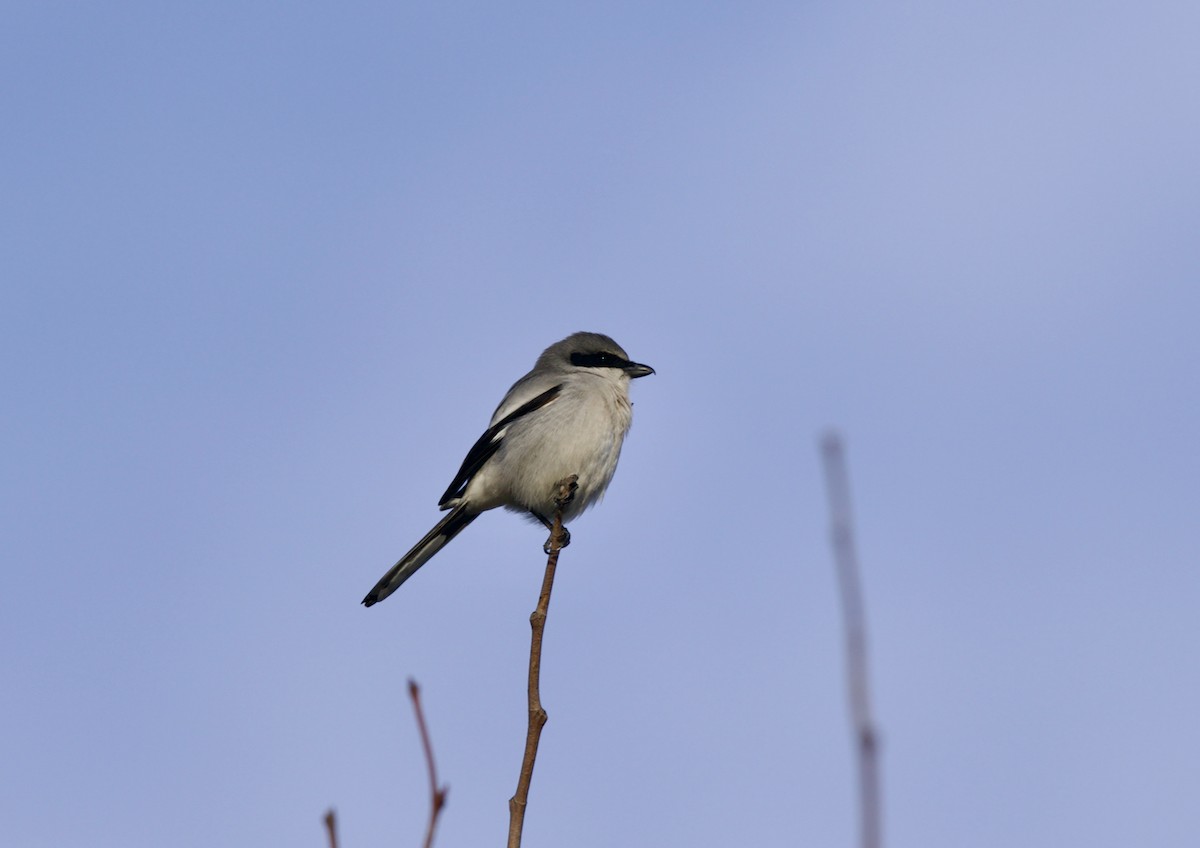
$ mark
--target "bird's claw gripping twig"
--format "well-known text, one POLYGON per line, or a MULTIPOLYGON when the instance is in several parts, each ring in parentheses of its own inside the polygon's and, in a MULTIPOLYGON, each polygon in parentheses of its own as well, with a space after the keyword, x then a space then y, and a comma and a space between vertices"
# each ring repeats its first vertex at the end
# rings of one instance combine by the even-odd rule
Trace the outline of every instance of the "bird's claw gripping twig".
MULTIPOLYGON (((561 540, 557 548, 560 550, 568 546, 571 538, 569 530, 565 526, 561 528, 561 540)), ((552 544, 554 540, 553 532, 543 545, 543 550, 546 555, 550 555, 552 551, 552 544)))
MULTIPOLYGON (((578 487, 578 475, 571 475, 559 482, 559 490, 554 502, 557 511, 561 512, 574 498, 578 487)), ((544 553, 550 556, 552 549, 552 544, 554 540, 554 523, 536 511, 532 513, 551 533, 543 547, 544 553)), ((570 534, 566 526, 561 526, 561 540, 558 546, 559 551, 570 544, 570 534)))
POLYGON ((557 508, 562 509, 573 500, 578 488, 578 475, 571 475, 560 482, 559 494, 554 501, 557 508))

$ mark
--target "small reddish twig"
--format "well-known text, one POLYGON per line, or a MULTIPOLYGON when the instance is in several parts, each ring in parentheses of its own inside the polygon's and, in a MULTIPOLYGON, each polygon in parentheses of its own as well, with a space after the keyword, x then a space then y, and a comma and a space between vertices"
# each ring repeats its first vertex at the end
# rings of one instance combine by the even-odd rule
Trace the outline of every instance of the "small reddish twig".
POLYGON ((448 786, 439 787, 431 743, 421 705, 418 685, 411 677, 408 682, 409 695, 412 701, 426 760, 429 778, 431 795, 431 810, 424 843, 425 848, 432 848, 437 822, 441 812, 445 805, 448 793, 448 786))
POLYGON ((336 829, 336 816, 335 812, 331 807, 324 816, 324 822, 327 830, 330 848, 338 848, 338 843, 336 829))

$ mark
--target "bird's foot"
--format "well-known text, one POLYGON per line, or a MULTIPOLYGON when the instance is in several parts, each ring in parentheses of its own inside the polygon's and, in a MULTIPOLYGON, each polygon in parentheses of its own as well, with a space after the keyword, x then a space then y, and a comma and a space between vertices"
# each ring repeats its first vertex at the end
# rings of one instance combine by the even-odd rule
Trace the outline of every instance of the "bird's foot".
POLYGON ((578 486, 578 475, 572 475, 559 482, 559 493, 554 502, 559 509, 562 509, 574 499, 578 486))
MULTIPOLYGON (((559 482, 559 488, 558 495, 553 499, 557 511, 561 512, 565 506, 572 501, 578 488, 578 475, 571 475, 559 482)), ((542 548, 546 554, 550 556, 554 533, 554 523, 544 515, 537 511, 531 511, 531 514, 549 530, 551 530, 551 535, 542 548)), ((558 547, 559 551, 570 544, 570 533, 564 525, 561 530, 561 541, 558 547)))
MULTIPOLYGON (((564 525, 561 529, 561 540, 557 548, 560 550, 566 547, 570 544, 571 536, 569 531, 564 525)), ((552 551, 552 544, 554 541, 554 535, 552 532, 544 544, 543 549, 545 554, 550 555, 552 551)))

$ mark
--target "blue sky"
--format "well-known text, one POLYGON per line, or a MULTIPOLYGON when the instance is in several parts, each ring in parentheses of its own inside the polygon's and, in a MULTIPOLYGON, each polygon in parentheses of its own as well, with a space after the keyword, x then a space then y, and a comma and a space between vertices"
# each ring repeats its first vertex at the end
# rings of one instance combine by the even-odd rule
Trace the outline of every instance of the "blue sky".
POLYGON ((542 532, 504 513, 484 516, 384 605, 357 604, 386 568, 437 520, 436 501, 503 393, 546 345, 580 328, 607 333, 659 373, 634 385, 635 423, 606 503, 577 521, 561 563, 546 638, 542 693, 549 713, 524 832, 527 846, 851 844, 856 822, 839 627, 816 439, 831 425, 847 438, 868 609, 889 846, 1192 846, 1200 829, 1200 674, 1198 632, 1200 209, 1200 13, 1193 3, 831 4, 217 4, 15 4, 0 31, 0 315, 4 387, 0 536, 7 586, 0 598, 0 819, 13 846, 324 845, 320 815, 336 806, 346 847, 419 843, 429 798, 404 681, 419 679, 448 798, 439 846, 502 841, 523 744, 528 623, 543 572, 542 532))

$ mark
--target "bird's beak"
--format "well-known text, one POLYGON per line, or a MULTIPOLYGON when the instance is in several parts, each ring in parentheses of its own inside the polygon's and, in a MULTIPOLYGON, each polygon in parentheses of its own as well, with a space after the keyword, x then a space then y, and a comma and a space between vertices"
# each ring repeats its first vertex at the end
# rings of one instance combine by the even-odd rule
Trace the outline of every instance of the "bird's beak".
POLYGON ((652 367, 642 364, 632 362, 624 367, 625 373, 631 378, 637 378, 656 373, 652 367))

